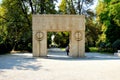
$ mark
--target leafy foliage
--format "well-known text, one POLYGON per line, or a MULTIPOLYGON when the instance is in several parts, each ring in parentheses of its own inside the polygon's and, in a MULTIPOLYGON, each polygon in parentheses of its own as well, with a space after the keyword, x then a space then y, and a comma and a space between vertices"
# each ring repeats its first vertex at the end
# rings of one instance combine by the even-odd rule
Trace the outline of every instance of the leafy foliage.
POLYGON ((47 47, 51 47, 50 46, 52 43, 51 36, 54 35, 55 37, 54 38, 54 42, 53 40, 54 44, 57 44, 57 47, 64 48, 69 44, 70 32, 48 32, 47 37, 48 35, 47 40, 47 45, 48 43, 47 47))
POLYGON ((3 0, 1 4, 0 5, 0 53, 1 51, 4 52, 8 52, 12 50, 23 50, 32 51, 32 22, 31 24, 32 20, 32 14, 50 14, 50 13, 54 14, 56 13, 54 1, 52 0, 48 1, 50 0, 3 0))
POLYGON ((59 9, 62 15, 63 14, 86 14, 87 10, 89 10, 89 8, 87 8, 93 4, 93 0, 62 0, 60 6, 59 4, 59 9))
MULTIPOLYGON (((93 11, 89 9, 89 6, 93 4, 93 0, 62 0, 62 1, 59 7, 59 11, 56 11, 55 8, 55 2, 57 2, 57 0, 3 0, 1 4, 0 5, 0 50, 8 52, 8 51, 15 50, 24 50, 31 51, 32 49, 32 22, 32 14, 80 14, 85 14, 86 16, 86 42, 87 46, 90 46, 91 44, 95 46, 96 44, 97 39, 98 41, 98 36, 100 32, 100 28, 95 25, 97 25, 94 19, 95 15, 93 11)), ((69 42, 69 32, 58 32, 57 34, 56 32, 55 42, 61 47, 65 47, 69 42)), ((51 42, 51 35, 55 32, 50 33, 52 32, 48 33, 48 44, 52 43, 51 42)), ((118 24, 118 20, 115 20, 117 24, 118 24)), ((112 2, 111 4, 113 4, 112 2)), ((117 16, 116 18, 118 18, 117 16)))
MULTIPOLYGON (((119 39, 120 39, 120 35, 117 34, 120 34, 119 30, 120 32, 120 13, 119 15, 120 9, 120 1, 118 0, 101 0, 103 1, 99 0, 99 4, 97 8, 97 18, 103 30, 102 31, 102 35, 105 35, 106 39, 107 40, 102 40, 102 39, 99 41, 105 42, 107 45, 107 43, 114 44, 115 41, 119 39)), ((111 48, 111 45, 108 47, 111 48)), ((101 35, 100 38, 102 37, 101 35)))
POLYGON ((58 45, 59 47, 63 47, 63 48, 67 46, 69 44, 69 40, 70 36, 69 38, 69 32, 59 32, 55 34, 55 41, 58 45))
POLYGON ((112 44, 112 48, 113 47, 115 51, 120 50, 120 39, 118 39, 112 44))
POLYGON ((2 44, 0 45, 3 45, 7 47, 4 49, 0 48, 0 50, 6 51, 7 52, 13 50, 11 49, 15 50, 17 49, 19 50, 18 46, 19 46, 19 43, 21 43, 20 45, 23 45, 21 46, 25 45, 26 47, 21 47, 23 48, 23 50, 29 50, 31 51, 28 47, 28 44, 31 43, 32 40, 30 39, 32 39, 31 34, 31 17, 30 17, 31 15, 27 13, 27 9, 28 10, 26 6, 26 12, 23 12, 22 10, 23 8, 21 6, 21 2, 20 4, 18 0, 3 0, 3 3, 1 4, 1 8, 4 10, 2 15, 0 15, 1 25, 0 23, 1 31, 2 39, 5 39, 1 41, 4 41, 0 43, 2 44), (26 44, 22 42, 27 42, 26 44), (26 49, 25 48, 27 47, 28 48, 26 49))
POLYGON ((82 14, 86 15, 86 36, 85 34, 86 38, 86 46, 96 46, 96 43, 98 39, 99 35, 101 32, 99 26, 97 26, 97 23, 95 21, 95 13, 88 7, 93 4, 93 0, 62 0, 60 5, 59 8, 60 14, 82 14))

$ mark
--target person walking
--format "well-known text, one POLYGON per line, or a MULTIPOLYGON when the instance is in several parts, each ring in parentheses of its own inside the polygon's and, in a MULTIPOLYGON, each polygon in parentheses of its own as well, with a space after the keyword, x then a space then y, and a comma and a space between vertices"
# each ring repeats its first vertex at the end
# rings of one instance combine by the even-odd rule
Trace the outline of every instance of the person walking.
POLYGON ((66 48, 67 55, 69 55, 69 44, 66 48))

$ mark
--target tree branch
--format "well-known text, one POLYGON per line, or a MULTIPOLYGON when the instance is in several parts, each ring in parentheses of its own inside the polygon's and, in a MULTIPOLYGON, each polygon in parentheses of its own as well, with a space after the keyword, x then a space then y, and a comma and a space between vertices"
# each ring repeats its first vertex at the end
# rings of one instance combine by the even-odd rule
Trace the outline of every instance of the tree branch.
POLYGON ((35 14, 35 12, 33 8, 33 4, 31 0, 29 0, 29 4, 31 8, 32 14, 35 14))

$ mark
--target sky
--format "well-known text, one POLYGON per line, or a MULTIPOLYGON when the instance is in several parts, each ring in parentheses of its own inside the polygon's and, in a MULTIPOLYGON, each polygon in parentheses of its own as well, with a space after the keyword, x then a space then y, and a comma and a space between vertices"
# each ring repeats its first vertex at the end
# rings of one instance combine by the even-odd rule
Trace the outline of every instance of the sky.
POLYGON ((98 1, 99 0, 94 0, 94 5, 91 6, 91 9, 95 9, 96 5, 97 7, 98 1))
POLYGON ((2 1, 3 0, 0 0, 0 4, 2 1))

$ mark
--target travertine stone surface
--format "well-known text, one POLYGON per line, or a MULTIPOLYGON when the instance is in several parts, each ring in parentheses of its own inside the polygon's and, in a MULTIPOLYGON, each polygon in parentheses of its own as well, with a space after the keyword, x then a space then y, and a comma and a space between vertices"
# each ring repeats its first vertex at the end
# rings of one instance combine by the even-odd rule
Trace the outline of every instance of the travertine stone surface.
POLYGON ((53 31, 69 31, 70 33, 70 51, 69 56, 76 57, 84 57, 85 53, 85 16, 81 15, 33 15, 32 19, 32 23, 33 39, 33 56, 36 57, 47 56, 47 32, 51 31, 55 32, 53 31))

